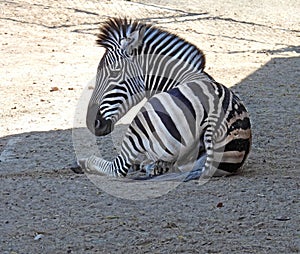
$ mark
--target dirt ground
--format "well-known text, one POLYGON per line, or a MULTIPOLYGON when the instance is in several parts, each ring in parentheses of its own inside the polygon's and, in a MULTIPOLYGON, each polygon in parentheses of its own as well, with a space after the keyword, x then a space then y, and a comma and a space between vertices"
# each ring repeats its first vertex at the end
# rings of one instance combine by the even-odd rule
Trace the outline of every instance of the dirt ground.
MULTIPOLYGON (((69 1, 39 0, 13 1, 0 1, 0 42, 1 46, 0 71, 0 137, 1 223, 0 252, 10 254, 33 253, 256 253, 300 253, 299 185, 300 181, 300 114, 300 26, 299 21, 300 5, 298 0, 236 1, 232 0, 176 1, 157 0, 145 1, 69 1), (253 149, 244 170, 240 175, 224 178, 215 178, 202 186, 194 181, 181 184, 173 188, 166 194, 147 199, 137 190, 130 199, 113 194, 118 185, 102 187, 85 174, 75 174, 70 168, 76 157, 73 145, 72 131, 84 89, 90 86, 103 50, 95 45, 95 35, 99 26, 107 17, 125 16, 151 23, 175 33, 194 43, 205 52, 207 61, 206 70, 218 81, 230 87, 240 95, 250 111, 253 128, 253 149)), ((111 157, 116 151, 104 140, 99 140, 103 156, 111 157)), ((117 139, 121 139, 122 131, 117 131, 117 139)), ((125 130, 125 125, 119 125, 120 130, 125 130)))

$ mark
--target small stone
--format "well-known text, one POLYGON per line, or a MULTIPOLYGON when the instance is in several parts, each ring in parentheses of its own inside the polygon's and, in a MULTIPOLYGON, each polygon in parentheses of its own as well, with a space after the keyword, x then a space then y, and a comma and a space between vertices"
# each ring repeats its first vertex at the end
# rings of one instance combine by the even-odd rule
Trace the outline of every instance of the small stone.
POLYGON ((276 217, 275 220, 282 221, 287 221, 291 219, 290 217, 284 216, 278 216, 280 217, 276 217))
POLYGON ((221 202, 220 201, 217 205, 218 209, 219 208, 223 207, 223 203, 221 202))
POLYGON ((51 87, 50 92, 58 91, 60 89, 57 87, 51 87))
POLYGON ((45 236, 42 234, 37 234, 34 238, 34 240, 39 240, 45 236))

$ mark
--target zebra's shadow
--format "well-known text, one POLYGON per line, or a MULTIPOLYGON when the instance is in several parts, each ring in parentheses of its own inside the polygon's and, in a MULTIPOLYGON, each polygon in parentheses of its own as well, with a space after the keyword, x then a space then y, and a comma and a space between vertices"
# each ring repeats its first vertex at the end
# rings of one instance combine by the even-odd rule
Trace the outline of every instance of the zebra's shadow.
MULTIPOLYGON (((253 169, 254 173, 273 171, 271 173, 282 172, 282 169, 295 171, 300 164, 299 154, 300 140, 300 116, 299 112, 300 108, 300 57, 275 57, 259 69, 244 79, 233 88, 240 96, 246 104, 249 111, 252 124, 253 138, 253 146, 246 168, 253 169)), ((292 46, 269 53, 279 53, 283 54, 290 51, 300 52, 300 47, 292 46)))

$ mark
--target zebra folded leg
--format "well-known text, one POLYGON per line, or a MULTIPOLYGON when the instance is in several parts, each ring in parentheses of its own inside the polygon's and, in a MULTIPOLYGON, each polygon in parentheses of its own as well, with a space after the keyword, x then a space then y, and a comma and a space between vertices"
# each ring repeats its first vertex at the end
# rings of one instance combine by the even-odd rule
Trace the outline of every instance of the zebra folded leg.
POLYGON ((134 180, 138 180, 159 181, 167 181, 186 182, 192 180, 198 180, 200 177, 203 171, 202 169, 204 166, 206 158, 206 154, 202 154, 200 158, 193 162, 184 163, 179 166, 171 162, 166 162, 160 161, 144 166, 145 170, 146 168, 147 176, 143 177, 134 178, 134 180), (192 171, 188 170, 192 168, 192 171))
POLYGON ((144 168, 146 172, 146 177, 149 177, 150 178, 156 175, 156 163, 152 163, 152 164, 145 165, 144 168))
MULTIPOLYGON (((141 172, 142 172, 142 171, 146 173, 146 175, 144 176, 131 176, 131 179, 136 180, 148 180, 153 179, 151 178, 155 176, 156 163, 153 163, 146 165, 142 167, 142 168, 137 171, 141 172)), ((132 173, 130 174, 129 175, 129 176, 134 174, 132 173)))
POLYGON ((161 175, 162 175, 169 171, 172 167, 173 163, 161 161, 158 161, 156 162, 144 165, 141 167, 140 167, 139 171, 142 172, 146 173, 146 176, 142 176, 134 177, 131 179, 136 180, 149 180, 161 175))
POLYGON ((159 161, 144 166, 145 172, 146 170, 146 175, 151 177, 161 175, 166 173, 170 171, 173 167, 174 162, 168 162, 159 160, 159 161))

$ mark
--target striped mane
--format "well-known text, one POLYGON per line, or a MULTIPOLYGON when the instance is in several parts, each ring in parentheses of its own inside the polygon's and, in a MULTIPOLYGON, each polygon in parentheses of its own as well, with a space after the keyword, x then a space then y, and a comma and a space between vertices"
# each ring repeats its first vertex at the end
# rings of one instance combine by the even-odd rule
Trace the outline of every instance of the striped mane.
MULTIPOLYGON (((114 50, 120 48, 121 44, 120 46, 121 39, 126 38, 134 31, 141 28, 143 26, 147 26, 144 24, 140 23, 136 21, 129 20, 129 19, 112 18, 108 20, 101 26, 100 31, 101 32, 97 35, 98 39, 96 41, 97 44, 109 50, 114 50)), ((148 29, 151 26, 147 25, 148 29)))
POLYGON ((205 57, 202 51, 197 47, 184 39, 174 34, 153 26, 129 19, 123 18, 125 19, 117 18, 111 18, 104 23, 100 28, 100 32, 97 36, 98 38, 96 41, 97 45, 101 46, 108 50, 114 51, 121 48, 121 40, 130 36, 130 34, 137 30, 144 29, 144 33, 143 40, 142 44, 146 44, 144 53, 149 54, 153 53, 153 52, 157 53, 156 49, 161 41, 162 41, 167 37, 169 37, 169 41, 173 40, 178 43, 182 43, 190 45, 193 49, 193 58, 197 58, 201 63, 198 67, 203 70, 205 66, 205 57), (153 41, 160 36, 160 40, 153 42, 153 41), (150 49, 150 44, 153 46, 150 49), (147 44, 149 47, 148 49, 147 44))

